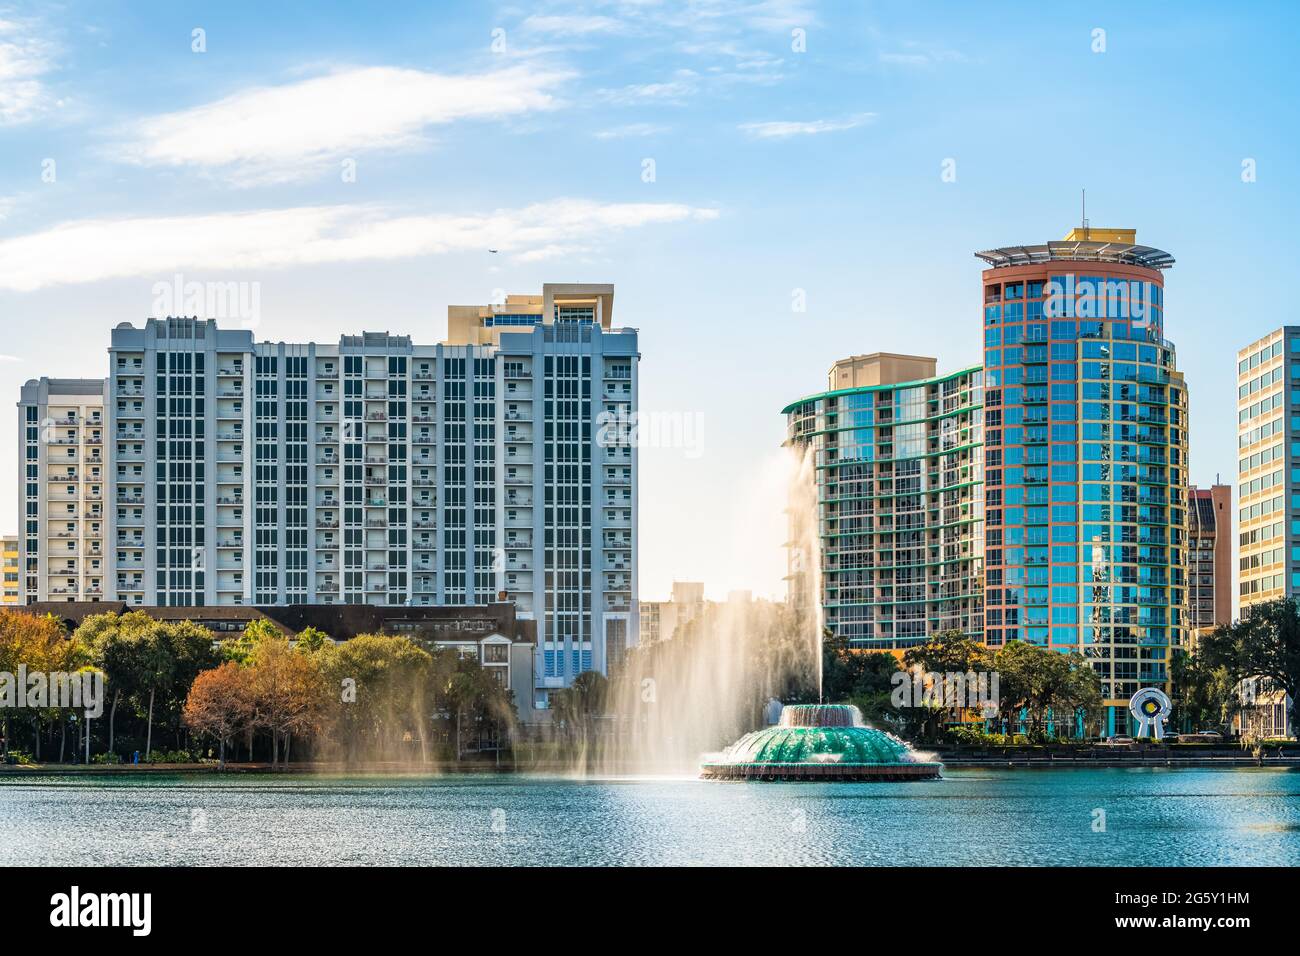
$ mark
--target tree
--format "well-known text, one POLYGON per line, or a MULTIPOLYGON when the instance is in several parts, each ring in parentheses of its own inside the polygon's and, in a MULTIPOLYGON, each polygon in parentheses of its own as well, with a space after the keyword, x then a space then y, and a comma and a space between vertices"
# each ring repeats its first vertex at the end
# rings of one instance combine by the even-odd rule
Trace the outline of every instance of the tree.
POLYGON ((283 762, 287 766, 292 735, 309 736, 317 730, 322 716, 324 697, 321 675, 314 661, 306 655, 294 653, 285 637, 278 635, 259 640, 248 657, 248 665, 251 675, 252 725, 269 731, 272 743, 272 767, 280 755, 279 743, 283 742, 283 762))
POLYGON ((1220 626, 1200 640, 1199 652, 1211 667, 1223 667, 1235 682, 1252 678, 1266 677, 1295 701, 1300 701, 1300 611, 1294 598, 1280 598, 1250 606, 1249 616, 1230 625, 1220 626))
POLYGON ((252 672, 228 660, 217 667, 197 675, 186 699, 183 711, 183 718, 187 726, 197 733, 209 734, 219 741, 219 766, 224 770, 226 742, 251 723, 254 712, 252 672))
POLYGON ((153 628, 155 621, 141 610, 119 615, 111 613, 87 616, 74 632, 78 638, 91 647, 96 666, 104 672, 111 698, 109 718, 108 751, 114 752, 116 720, 118 707, 123 698, 135 694, 140 689, 137 683, 141 675, 142 643, 144 634, 153 628))
POLYGON ((167 643, 172 661, 170 685, 166 688, 165 703, 178 739, 183 725, 183 707, 189 689, 199 674, 216 666, 221 657, 214 647, 214 636, 209 630, 191 621, 178 621, 161 625, 161 636, 167 643))
POLYGON ((357 759, 364 743, 369 754, 387 758, 399 747, 407 731, 413 730, 421 745, 422 758, 427 756, 427 726, 435 705, 433 699, 435 661, 442 661, 441 670, 450 675, 457 656, 454 651, 439 651, 432 655, 405 636, 360 635, 335 647, 326 644, 312 656, 320 658, 325 681, 333 696, 329 705, 329 717, 349 762, 357 759), (346 686, 350 695, 346 700, 339 692, 346 686))
POLYGON ((898 658, 888 652, 851 648, 847 639, 833 633, 828 627, 823 633, 822 650, 823 661, 822 676, 823 699, 832 702, 847 702, 855 704, 867 720, 891 720, 897 716, 891 712, 891 695, 894 684, 893 675, 899 672, 901 666, 898 658))
POLYGON ((220 651, 222 658, 244 664, 255 649, 263 640, 270 639, 284 638, 284 634, 267 618, 257 618, 248 622, 239 637, 225 640, 221 644, 220 651))
MULTIPOLYGON (((16 675, 21 664, 32 670, 48 670, 48 664, 63 655, 66 638, 62 624, 50 615, 40 617, 20 612, 2 611, 0 615, 0 671, 16 675)), ((3 706, 3 749, 7 755, 11 739, 10 709, 3 706)), ((37 723, 34 728, 36 739, 35 753, 39 756, 39 715, 35 716, 37 723)), ((17 692, 23 695, 27 688, 18 687, 17 692)))
POLYGON ((1021 711, 1025 712, 1030 740, 1038 742, 1045 739, 1047 718, 1060 722, 1066 716, 1072 718, 1095 711, 1101 706, 1101 681, 1079 652, 1062 653, 1019 641, 1012 641, 997 651, 993 663, 999 675, 1000 713, 1009 728, 1014 726, 1021 711))
MULTIPOLYGON (((903 656, 903 664, 909 669, 919 668, 922 674, 936 673, 941 675, 986 672, 992 669, 993 656, 985 645, 968 637, 961 630, 951 629, 934 634, 925 644, 906 649, 903 656)), ((944 693, 937 695, 933 702, 913 701, 913 716, 920 721, 924 740, 937 740, 942 721, 951 713, 957 717, 966 707, 966 701, 948 699, 952 689, 944 688, 944 693)))
POLYGON ((1237 699, 1236 684, 1226 667, 1214 665, 1204 653, 1190 654, 1182 649, 1174 649, 1170 664, 1170 675, 1172 687, 1171 700, 1173 707, 1173 726, 1185 731, 1193 731, 1198 728, 1211 727, 1223 728, 1231 717, 1237 699))
POLYGON ((571 735, 577 730, 583 741, 587 741, 593 734, 596 719, 605 714, 609 688, 607 679, 597 671, 586 671, 576 676, 569 688, 560 690, 551 695, 554 717, 560 720, 571 735))
POLYGON ((462 727, 467 718, 478 731, 486 724, 497 730, 510 723, 514 717, 513 706, 505 689, 475 658, 457 658, 451 679, 445 686, 444 706, 455 715, 458 760, 462 753, 462 727))
POLYGON ((174 675, 176 663, 171 642, 165 628, 155 622, 155 625, 137 636, 134 641, 133 656, 134 679, 141 692, 148 691, 145 758, 149 757, 151 753, 154 707, 157 691, 168 687, 174 675))
POLYGON ((297 635, 295 641, 297 649, 306 653, 314 653, 320 650, 327 644, 332 643, 331 638, 323 631, 310 625, 297 635))

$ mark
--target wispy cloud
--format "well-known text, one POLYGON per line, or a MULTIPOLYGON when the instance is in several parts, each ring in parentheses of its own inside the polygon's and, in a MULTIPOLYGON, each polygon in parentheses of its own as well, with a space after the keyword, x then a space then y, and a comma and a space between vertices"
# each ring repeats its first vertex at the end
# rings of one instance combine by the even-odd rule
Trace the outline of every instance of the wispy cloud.
POLYGON ((55 45, 40 35, 31 22, 0 18, 0 126, 16 124, 28 121, 60 103, 42 79, 54 69, 55 45))
POLYGON ((631 84, 618 88, 600 89, 597 95, 605 101, 617 105, 631 105, 649 102, 661 102, 678 103, 683 102, 698 90, 698 76, 694 71, 683 69, 675 72, 671 80, 637 84, 631 84))
POLYGON ((450 75, 393 67, 352 68, 284 85, 245 90, 206 105, 141 119, 132 125, 114 155, 141 166, 188 166, 221 173, 238 185, 288 181, 320 175, 331 162, 377 149, 390 150, 420 144, 428 128, 466 119, 498 119, 557 108, 555 90, 571 76, 568 72, 522 65, 485 73, 450 75))
POLYGON ((596 251, 611 233, 649 226, 716 219, 717 210, 674 203, 609 203, 568 198, 478 214, 398 214, 386 207, 363 205, 335 205, 178 217, 78 220, 0 242, 0 289, 28 292, 51 286, 137 276, 155 277, 179 270, 240 271, 371 260, 387 260, 495 249, 525 261, 596 251))
POLYGON ((594 34, 615 34, 627 32, 628 24, 623 20, 601 15, 530 15, 521 24, 522 29, 531 33, 565 36, 584 36, 594 34))
POLYGON ((663 125, 644 122, 640 122, 613 127, 601 130, 594 134, 595 138, 605 140, 651 136, 661 134, 668 131, 670 127, 663 125))
POLYGON ((817 20, 813 5, 805 0, 665 0, 661 2, 644 2, 640 0, 613 0, 608 4, 620 18, 637 22, 653 22, 674 30, 688 28, 697 31, 717 30, 733 33, 738 26, 761 31, 774 31, 815 24, 817 20))
POLYGON ((868 124, 876 118, 876 113, 862 113, 839 119, 823 119, 807 121, 779 121, 753 122, 740 124, 739 129, 754 138, 761 139, 780 139, 848 130, 868 124))

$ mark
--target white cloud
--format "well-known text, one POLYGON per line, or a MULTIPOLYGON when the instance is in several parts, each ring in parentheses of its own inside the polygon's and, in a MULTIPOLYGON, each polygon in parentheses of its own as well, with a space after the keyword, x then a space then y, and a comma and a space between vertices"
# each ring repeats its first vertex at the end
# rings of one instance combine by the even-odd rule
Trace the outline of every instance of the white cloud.
POLYGON ((533 15, 526 18, 520 26, 527 32, 569 36, 576 36, 605 33, 610 34, 625 32, 626 26, 621 20, 605 16, 561 15, 533 15))
POLYGON ((577 199, 559 199, 523 207, 476 214, 403 215, 381 206, 340 205, 174 217, 76 220, 35 233, 0 241, 0 289, 27 292, 51 286, 137 276, 164 278, 179 270, 223 272, 276 269, 316 264, 397 259, 494 249, 526 261, 596 250, 612 232, 652 225, 711 220, 718 216, 717 210, 672 203, 606 203, 577 199))
POLYGON ((409 147, 421 142, 425 129, 459 120, 509 117, 558 107, 553 90, 569 78, 568 73, 523 65, 480 74, 448 75, 394 67, 354 68, 279 86, 248 89, 209 104, 141 119, 132 125, 116 153, 127 161, 146 166, 192 166, 225 172, 238 184, 287 181, 320 174, 331 162, 371 150, 409 147))
POLYGON ((676 2, 644 3, 637 0, 618 2, 613 3, 622 17, 640 22, 649 21, 672 30, 687 29, 734 33, 738 25, 758 31, 782 31, 797 26, 807 27, 818 22, 813 6, 803 0, 680 0, 676 2))
POLYGON ((0 126, 22 123, 39 115, 58 103, 41 78, 53 70, 55 50, 53 44, 37 35, 31 25, 11 20, 0 20, 0 126))
POLYGON ((657 135, 668 131, 670 127, 663 125, 643 122, 635 123, 612 127, 598 131, 594 134, 595 138, 605 140, 648 136, 657 135))
POLYGON ((628 105, 653 101, 668 102, 681 102, 698 90, 698 75, 691 70, 683 69, 675 72, 673 79, 667 81, 638 84, 630 84, 620 88, 599 90, 598 95, 605 101, 618 105, 628 105))
POLYGON ((872 122, 877 116, 873 113, 861 113, 838 120, 786 121, 752 122, 739 125, 739 129, 755 138, 764 139, 779 139, 847 130, 872 122))

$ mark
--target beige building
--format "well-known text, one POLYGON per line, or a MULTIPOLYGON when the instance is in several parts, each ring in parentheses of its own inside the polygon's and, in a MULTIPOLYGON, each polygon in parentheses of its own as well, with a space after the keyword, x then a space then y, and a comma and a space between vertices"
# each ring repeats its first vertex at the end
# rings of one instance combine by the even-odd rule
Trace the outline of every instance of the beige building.
POLYGON ((448 345, 499 345, 502 332, 522 332, 532 326, 572 320, 592 321, 606 331, 611 328, 614 288, 612 284, 576 284, 546 283, 541 294, 502 294, 497 301, 487 305, 448 305, 448 345))
POLYGON ((672 587, 670 600, 657 602, 647 601, 640 602, 640 643, 645 644, 660 640, 669 640, 690 621, 700 619, 708 603, 704 596, 704 586, 702 582, 682 582, 674 581, 672 587))
POLYGON ((41 379, 28 381, 22 388, 19 406, 20 432, 19 555, 22 603, 41 601, 99 601, 103 596, 107 562, 105 492, 108 486, 105 450, 105 384, 103 379, 41 379))
POLYGON ((1238 351, 1238 483, 1238 599, 1241 610, 1255 603, 1293 594, 1288 563, 1289 546, 1295 543, 1287 523, 1287 497, 1292 490, 1287 463, 1287 424, 1290 406, 1287 370, 1288 357, 1300 343, 1300 327, 1282 327, 1238 351))
POLYGON ((828 377, 828 385, 831 390, 871 387, 932 378, 937 374, 937 358, 891 353, 877 352, 838 360, 831 367, 828 377))

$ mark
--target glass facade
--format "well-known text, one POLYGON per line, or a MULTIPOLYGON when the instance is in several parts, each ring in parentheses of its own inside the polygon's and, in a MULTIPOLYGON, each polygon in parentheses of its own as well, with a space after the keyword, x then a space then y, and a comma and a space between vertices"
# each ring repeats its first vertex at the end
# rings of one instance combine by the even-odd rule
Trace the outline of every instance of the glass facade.
POLYGON ((1172 343, 1163 338, 1163 284, 1158 270, 1119 263, 1052 261, 987 269, 983 276, 983 327, 985 354, 985 641, 995 648, 1015 639, 1059 650, 1082 652, 1101 677, 1113 733, 1131 694, 1148 685, 1168 689, 1169 649, 1184 642, 1186 622, 1187 395, 1172 343))
POLYGON ((898 650, 923 643, 934 632, 955 628, 975 637, 982 632, 980 601, 983 541, 981 371, 976 368, 921 381, 839 390, 807 398, 786 408, 789 445, 811 451, 814 457, 822 601, 826 625, 857 649, 898 650))

